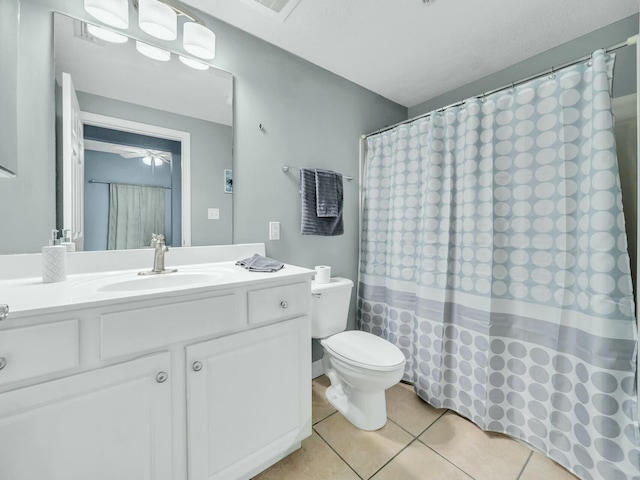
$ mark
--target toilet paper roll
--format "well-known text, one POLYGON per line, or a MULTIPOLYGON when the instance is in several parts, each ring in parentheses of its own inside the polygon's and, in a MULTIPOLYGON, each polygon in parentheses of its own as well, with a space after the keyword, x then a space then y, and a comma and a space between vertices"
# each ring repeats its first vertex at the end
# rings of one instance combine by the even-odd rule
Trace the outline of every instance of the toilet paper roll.
POLYGON ((62 245, 57 245, 53 246, 45 246, 42 250, 42 277, 44 283, 52 283, 64 281, 67 279, 66 266, 66 259, 67 247, 62 245))
POLYGON ((316 266, 315 269, 316 273, 315 278, 315 282, 321 284, 325 284, 330 282, 331 276, 331 266, 316 266))

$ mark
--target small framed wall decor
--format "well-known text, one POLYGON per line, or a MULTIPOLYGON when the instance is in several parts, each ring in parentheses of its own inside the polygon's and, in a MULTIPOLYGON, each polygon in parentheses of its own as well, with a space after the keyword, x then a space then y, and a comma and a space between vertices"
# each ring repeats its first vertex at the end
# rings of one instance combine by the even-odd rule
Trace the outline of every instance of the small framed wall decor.
POLYGON ((232 170, 228 169, 224 169, 224 192, 227 193, 233 193, 233 174, 232 170))

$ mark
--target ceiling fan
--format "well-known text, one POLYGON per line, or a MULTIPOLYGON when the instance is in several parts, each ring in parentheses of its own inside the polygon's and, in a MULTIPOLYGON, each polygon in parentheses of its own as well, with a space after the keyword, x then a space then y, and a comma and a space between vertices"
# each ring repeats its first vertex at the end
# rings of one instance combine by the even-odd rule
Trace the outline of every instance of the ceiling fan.
POLYGON ((172 160, 172 154, 169 152, 159 150, 139 148, 133 147, 123 146, 123 151, 117 153, 124 158, 141 158, 146 165, 151 165, 152 163, 156 166, 159 166, 163 164, 171 164, 172 160))
POLYGON ((166 151, 128 145, 124 145, 105 142, 92 140, 85 140, 85 149, 117 154, 124 158, 141 158, 146 165, 161 166, 163 163, 171 165, 172 161, 172 154, 166 151))

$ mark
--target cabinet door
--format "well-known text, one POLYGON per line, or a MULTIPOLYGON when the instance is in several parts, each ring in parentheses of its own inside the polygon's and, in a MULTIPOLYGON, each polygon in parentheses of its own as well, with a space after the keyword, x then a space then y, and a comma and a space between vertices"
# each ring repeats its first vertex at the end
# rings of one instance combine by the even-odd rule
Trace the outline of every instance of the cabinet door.
POLYGON ((169 354, 165 353, 29 387, 0 394, 0 479, 25 480, 171 480, 171 425, 170 378, 161 383, 162 376, 157 377, 160 372, 169 373, 169 354))
POLYGON ((300 441, 311 434, 311 344, 309 320, 306 316, 202 343, 187 348, 189 480, 214 480, 246 478, 264 469, 297 447, 300 441))

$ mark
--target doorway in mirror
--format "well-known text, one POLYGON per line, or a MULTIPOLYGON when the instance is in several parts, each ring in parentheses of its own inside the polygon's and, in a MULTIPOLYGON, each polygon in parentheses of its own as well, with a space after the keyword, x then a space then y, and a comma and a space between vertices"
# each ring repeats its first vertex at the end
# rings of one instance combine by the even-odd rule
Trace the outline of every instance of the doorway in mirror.
POLYGON ((84 240, 85 250, 105 250, 142 248, 149 247, 152 233, 163 233, 168 246, 182 246, 181 219, 181 142, 173 140, 128 132, 120 130, 88 125, 84 128, 85 154, 84 190, 85 194, 84 223, 85 231, 84 240))

